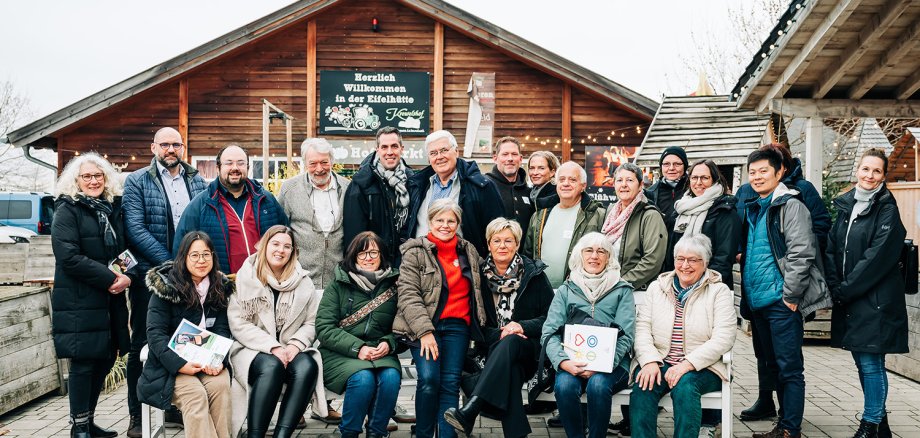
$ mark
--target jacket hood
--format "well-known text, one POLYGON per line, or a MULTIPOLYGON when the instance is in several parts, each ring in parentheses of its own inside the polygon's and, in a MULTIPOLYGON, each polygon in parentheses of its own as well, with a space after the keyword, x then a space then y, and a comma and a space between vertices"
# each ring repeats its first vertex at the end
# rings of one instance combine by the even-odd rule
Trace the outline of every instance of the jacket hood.
MULTIPOLYGON (((663 273, 658 276, 656 281, 658 281, 660 289, 665 292, 673 293, 673 282, 676 275, 676 271, 669 271, 663 273)), ((701 286, 707 286, 723 282, 722 281, 722 277, 720 273, 711 269, 707 269, 703 276, 703 281, 701 286)))
MULTIPOLYGON (((601 300, 613 291, 617 289, 624 288, 628 288, 631 290, 635 290, 632 284, 626 280, 620 279, 615 285, 606 291, 605 291, 594 301, 597 302, 601 300)), ((577 293, 583 297, 586 301, 588 300, 586 295, 583 290, 572 281, 573 280, 566 279, 562 286, 559 287, 561 288, 564 286, 568 287, 573 293, 577 293)))
POLYGON ((710 209, 712 210, 727 209, 735 209, 737 205, 738 199, 734 196, 729 194, 725 194, 716 199, 710 209))
MULTIPOLYGON (((435 248, 435 244, 427 239, 424 235, 423 237, 409 239, 400 246, 400 252, 404 253, 413 248, 421 248, 432 253, 435 248)), ((464 255, 468 245, 472 245, 469 242, 458 235, 457 237, 458 245, 458 254, 462 250, 464 255)))
POLYGON ((581 196, 580 205, 582 210, 588 213, 594 213, 597 209, 602 207, 601 203, 592 199, 588 193, 583 192, 581 196))
POLYGON ((519 168, 517 172, 517 176, 515 181, 513 182, 508 181, 506 177, 498 170, 497 166, 493 166, 493 168, 487 175, 497 184, 509 185, 514 187, 527 186, 527 177, 526 173, 523 168, 519 168))
POLYGON ((795 185, 796 182, 804 178, 803 173, 801 162, 799 158, 793 158, 793 164, 792 168, 788 171, 786 176, 782 182, 791 185, 795 185))
MULTIPOLYGON (((149 270, 146 276, 145 282, 150 292, 162 299, 175 304, 181 303, 182 299, 181 295, 177 289, 170 283, 168 278, 173 266, 173 261, 167 261, 156 267, 149 270)), ((231 280, 223 273, 218 272, 226 292, 226 296, 232 295, 235 292, 236 286, 235 282, 231 280)))
MULTIPOLYGON (((780 182, 774 190, 772 194, 771 206, 775 206, 785 204, 788 199, 799 196, 800 192, 796 189, 787 187, 784 183, 780 182)), ((745 201, 745 205, 753 205, 761 198, 755 191, 755 196, 745 201)))

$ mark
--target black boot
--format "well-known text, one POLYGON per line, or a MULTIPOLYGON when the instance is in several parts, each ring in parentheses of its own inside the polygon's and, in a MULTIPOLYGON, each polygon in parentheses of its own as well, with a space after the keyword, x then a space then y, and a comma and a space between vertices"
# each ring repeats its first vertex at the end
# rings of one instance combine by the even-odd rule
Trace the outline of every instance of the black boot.
POLYGON ((72 427, 70 434, 71 438, 92 438, 92 435, 90 433, 90 424, 88 416, 84 415, 80 417, 71 416, 72 427))
POLYGON ((762 420, 774 417, 777 415, 775 406, 773 402, 773 395, 772 391, 761 391, 758 398, 751 407, 742 411, 739 418, 743 421, 755 421, 762 420))
POLYGON ((273 436, 275 438, 288 438, 292 437, 296 429, 292 427, 280 426, 276 426, 273 436))
POLYGON ((91 438, 114 438, 118 436, 118 434, 116 431, 105 429, 95 424, 94 419, 94 415, 90 413, 89 420, 89 430, 91 438))
POLYGON ((481 410, 482 401, 478 396, 473 396, 460 409, 452 408, 448 408, 444 415, 445 421, 452 426, 459 432, 467 436, 471 433, 474 426, 476 417, 478 416, 481 410))
POLYGON ((131 415, 130 417, 129 426, 126 434, 128 438, 142 438, 142 417, 139 415, 131 415))
POLYGON ((879 425, 878 430, 878 438, 892 438, 892 433, 888 421, 887 412, 883 417, 879 425))
POLYGON ((871 423, 865 420, 861 420, 860 425, 853 438, 877 438, 878 436, 879 424, 871 423))

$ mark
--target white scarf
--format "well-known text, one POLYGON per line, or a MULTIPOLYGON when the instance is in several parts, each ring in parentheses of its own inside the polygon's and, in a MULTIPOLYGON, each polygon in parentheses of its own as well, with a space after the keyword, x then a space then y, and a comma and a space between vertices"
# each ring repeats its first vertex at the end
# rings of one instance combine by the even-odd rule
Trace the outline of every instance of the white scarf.
POLYGON ((585 271, 583 267, 571 271, 569 279, 584 292, 589 302, 594 304, 615 286, 621 279, 620 274, 619 265, 610 261, 605 270, 597 274, 591 274, 585 271))
POLYGON ((241 267, 237 274, 236 281, 237 285, 236 294, 243 310, 242 317, 248 320, 252 320, 254 315, 271 306, 273 300, 271 289, 279 291, 278 301, 274 309, 276 329, 279 334, 287 321, 297 315, 292 315, 292 306, 296 293, 313 293, 313 290, 297 291, 303 286, 309 286, 309 289, 313 289, 312 282, 302 282, 305 278, 309 279, 309 273, 301 267, 299 262, 295 261, 295 269, 291 276, 281 282, 272 275, 268 276, 267 283, 263 286, 256 276, 254 266, 256 254, 248 258, 241 267))
POLYGON ((705 190, 701 196, 690 196, 690 190, 682 198, 675 202, 674 206, 675 210, 678 214, 675 224, 675 232, 681 233, 685 236, 692 236, 700 233, 702 226, 705 221, 708 211, 712 206, 715 200, 723 194, 723 187, 719 184, 715 184, 705 190))

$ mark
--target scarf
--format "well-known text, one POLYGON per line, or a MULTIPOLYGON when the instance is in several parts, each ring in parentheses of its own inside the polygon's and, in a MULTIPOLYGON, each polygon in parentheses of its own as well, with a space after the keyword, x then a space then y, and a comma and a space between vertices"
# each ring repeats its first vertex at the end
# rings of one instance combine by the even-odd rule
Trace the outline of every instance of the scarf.
POLYGON ((851 213, 851 220, 857 216, 868 207, 873 197, 884 187, 884 182, 873 190, 867 190, 863 189, 858 185, 855 186, 854 194, 854 198, 856 202, 851 213))
POLYGON ((108 201, 102 198, 90 197, 80 193, 73 199, 78 203, 83 205, 89 208, 95 212, 103 235, 105 248, 111 253, 116 253, 118 248, 117 237, 114 230, 110 224, 109 217, 114 211, 112 204, 108 201))
POLYGON ((569 279, 584 292, 589 302, 594 304, 616 285, 620 280, 619 266, 617 264, 608 262, 607 268, 603 271, 597 274, 591 274, 585 271, 583 266, 571 271, 569 279))
POLYGON ((391 272, 390 267, 385 270, 369 271, 358 269, 358 272, 348 272, 349 277, 352 279, 357 286, 366 292, 371 292, 375 288, 379 281, 391 272))
POLYGON ((636 206, 641 202, 647 202, 647 199, 643 192, 640 190, 639 194, 634 198, 632 202, 625 206, 623 202, 617 202, 609 211, 602 227, 602 233, 608 236, 608 239, 612 242, 619 240, 625 230, 627 222, 636 206))
POLYGON ((482 266, 482 272, 486 277, 496 303, 496 311, 498 319, 498 327, 503 327, 511 322, 516 298, 523 276, 523 258, 518 254, 516 254, 503 274, 497 273, 498 270, 491 255, 487 257, 486 261, 482 266))
POLYGON ((714 203, 723 193, 723 187, 719 184, 715 184, 705 190, 703 194, 699 196, 690 196, 691 192, 689 191, 680 199, 675 202, 674 207, 677 214, 674 231, 685 236, 689 236, 700 234, 702 226, 707 216, 708 211, 714 203))
POLYGON ((697 282, 693 284, 686 288, 681 287, 680 282, 678 277, 675 272, 673 279, 673 284, 675 296, 682 306, 686 303, 686 301, 690 294, 700 288, 704 281, 706 277, 705 273, 697 282))
POLYGON ((237 274, 236 280, 237 284, 236 293, 242 308, 242 318, 248 320, 252 320, 254 315, 271 306, 271 290, 279 292, 277 302, 274 309, 276 332, 280 333, 289 320, 297 315, 292 315, 292 304, 297 293, 315 293, 311 281, 309 290, 301 290, 309 278, 308 272, 301 267, 299 263, 295 261, 295 270, 288 278, 280 281, 272 275, 268 276, 266 284, 262 285, 256 277, 254 263, 257 256, 253 255, 244 262, 237 274))
POLYGON ((374 173, 393 189, 396 195, 397 206, 396 217, 396 229, 401 229, 405 223, 408 216, 408 208, 410 200, 407 188, 407 182, 406 167, 400 159, 395 169, 391 170, 386 169, 381 162, 379 155, 373 160, 373 169, 374 173))

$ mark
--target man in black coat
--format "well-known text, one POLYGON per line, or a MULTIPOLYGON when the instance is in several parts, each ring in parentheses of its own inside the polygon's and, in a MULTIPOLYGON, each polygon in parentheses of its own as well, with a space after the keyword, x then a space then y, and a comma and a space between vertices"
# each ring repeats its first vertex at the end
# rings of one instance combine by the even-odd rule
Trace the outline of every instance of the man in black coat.
POLYGON ((387 247, 382 249, 387 258, 393 266, 399 266, 401 255, 399 251, 400 239, 400 230, 405 224, 409 215, 409 203, 408 180, 415 173, 402 158, 404 148, 399 130, 386 125, 378 130, 376 136, 376 150, 363 160, 358 171, 354 175, 345 193, 343 208, 345 214, 343 220, 343 249, 347 250, 348 246, 356 235, 364 231, 372 231, 382 238, 387 247))
POLYGON ((522 160, 520 141, 513 137, 503 137, 496 142, 493 148, 493 158, 494 166, 491 172, 484 175, 491 180, 497 188, 502 199, 504 211, 503 217, 517 221, 521 227, 526 228, 535 210, 530 198, 530 189, 527 184, 525 171, 521 168, 522 160))
POLYGON ((448 131, 440 130, 429 135, 425 141, 430 166, 416 173, 408 182, 410 199, 409 215, 402 232, 402 237, 406 239, 425 236, 430 231, 427 216, 428 207, 436 200, 446 198, 454 199, 462 209, 460 236, 474 245, 480 255, 484 257, 488 253, 485 237, 485 227, 494 219, 501 216, 501 210, 494 207, 502 204, 502 200, 494 183, 482 175, 476 163, 459 159, 458 145, 454 136, 448 131))
POLYGON ((661 171, 661 178, 649 188, 645 190, 645 194, 648 199, 649 203, 657 207, 664 217, 665 225, 668 230, 673 230, 676 218, 676 213, 674 209, 674 203, 683 196, 688 187, 688 179, 686 172, 689 165, 686 153, 681 147, 673 146, 663 150, 659 160, 661 171))

